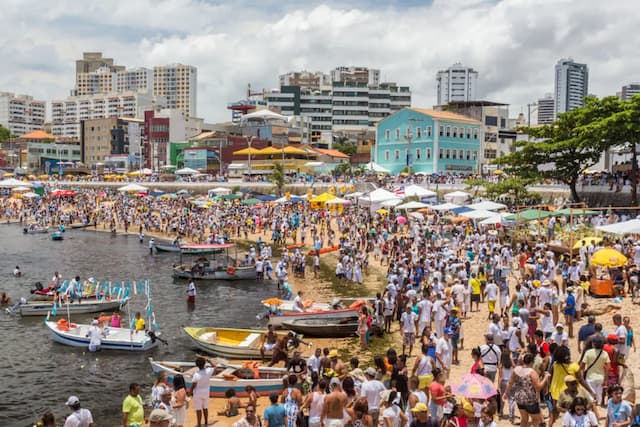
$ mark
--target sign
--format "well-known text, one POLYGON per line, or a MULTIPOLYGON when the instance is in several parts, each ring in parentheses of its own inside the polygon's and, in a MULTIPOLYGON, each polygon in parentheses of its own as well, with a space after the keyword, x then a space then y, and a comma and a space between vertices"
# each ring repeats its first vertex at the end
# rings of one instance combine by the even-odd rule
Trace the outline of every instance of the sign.
POLYGON ((448 171, 468 172, 472 172, 473 168, 473 167, 469 165, 464 165, 449 164, 445 165, 445 170, 448 171))

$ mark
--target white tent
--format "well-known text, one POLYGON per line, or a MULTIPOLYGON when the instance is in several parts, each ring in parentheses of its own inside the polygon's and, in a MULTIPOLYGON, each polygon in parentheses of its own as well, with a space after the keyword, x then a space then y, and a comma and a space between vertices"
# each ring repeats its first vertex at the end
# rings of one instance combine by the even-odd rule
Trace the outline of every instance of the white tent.
POLYGON ((619 235, 628 234, 640 234, 640 219, 632 219, 632 220, 601 226, 596 227, 596 229, 602 231, 614 234, 621 234, 619 235))
POLYGON ((462 206, 456 204, 447 202, 439 205, 435 205, 430 207, 430 209, 440 211, 444 211, 454 209, 462 206))
POLYGON ((23 185, 22 186, 14 187, 12 188, 12 192, 25 192, 30 190, 32 188, 23 185))
POLYGON ((380 203, 380 206, 387 208, 388 207, 394 207, 402 203, 402 200, 398 198, 396 198, 392 199, 386 200, 380 203))
POLYGON ((483 225, 492 225, 501 223, 505 221, 504 218, 509 215, 511 214, 508 213, 493 213, 495 214, 477 223, 483 225))
POLYGON ((437 193, 425 188, 414 184, 408 186, 404 188, 405 197, 409 197, 416 196, 421 198, 424 197, 433 197, 437 196, 437 193))
POLYGON ((245 169, 247 168, 247 164, 239 163, 231 163, 228 167, 228 169, 233 170, 245 169))
POLYGON ((247 114, 246 114, 241 117, 241 121, 244 122, 250 120, 277 120, 288 121, 287 117, 274 112, 267 109, 263 109, 247 114))
POLYGON ((354 193, 349 193, 344 195, 344 197, 349 199, 350 198, 356 198, 360 197, 365 193, 361 192, 352 192, 354 193))
POLYGON ((208 190, 216 195, 227 195, 231 194, 231 190, 230 188, 222 187, 217 187, 210 190, 208 190))
POLYGON ((118 188, 118 191, 123 192, 143 192, 149 190, 145 187, 141 185, 133 183, 118 188))
POLYGON ((14 178, 11 178, 0 181, 0 188, 11 188, 23 186, 24 187, 28 187, 30 188, 34 186, 31 183, 22 181, 14 178))
POLYGON ((22 194, 22 197, 27 198, 35 198, 40 197, 39 195, 33 192, 27 192, 22 194))
POLYGON ((492 211, 506 209, 507 207, 506 205, 499 203, 498 203, 491 201, 483 201, 481 202, 475 203, 468 206, 470 208, 474 209, 478 209, 492 211))
POLYGON ((350 205, 352 202, 349 200, 341 198, 335 198, 330 200, 329 200, 325 203, 328 205, 339 205, 343 204, 346 205, 350 205))
POLYGON ((372 161, 363 166, 366 171, 371 171, 379 173, 390 173, 390 170, 387 169, 383 167, 372 161))
POLYGON ((446 201, 452 203, 462 204, 466 202, 471 198, 471 194, 461 191, 453 191, 455 192, 448 193, 444 195, 445 202, 446 201))
POLYGON ((390 200, 396 200, 399 202, 395 204, 399 204, 403 201, 396 194, 386 190, 378 188, 358 198, 358 203, 360 206, 369 207, 372 211, 376 210, 381 207, 383 202, 390 200))
POLYGON ((193 175, 199 173, 198 171, 191 168, 186 167, 175 171, 176 176, 177 175, 193 175))
POLYGON ((496 215, 496 213, 488 210, 478 209, 473 209, 468 211, 460 213, 459 215, 465 217, 472 219, 482 219, 489 218, 496 215))
POLYGON ((413 201, 405 203, 404 203, 395 207, 398 209, 408 209, 406 210, 425 208, 429 206, 425 203, 413 201))

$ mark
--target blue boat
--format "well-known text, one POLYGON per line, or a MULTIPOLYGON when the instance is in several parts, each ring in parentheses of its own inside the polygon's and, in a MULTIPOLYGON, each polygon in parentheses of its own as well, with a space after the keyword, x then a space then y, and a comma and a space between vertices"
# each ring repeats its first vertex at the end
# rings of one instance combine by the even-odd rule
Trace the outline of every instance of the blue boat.
POLYGON ((64 236, 64 235, 62 231, 57 231, 51 234, 51 239, 54 241, 59 241, 63 240, 64 236))

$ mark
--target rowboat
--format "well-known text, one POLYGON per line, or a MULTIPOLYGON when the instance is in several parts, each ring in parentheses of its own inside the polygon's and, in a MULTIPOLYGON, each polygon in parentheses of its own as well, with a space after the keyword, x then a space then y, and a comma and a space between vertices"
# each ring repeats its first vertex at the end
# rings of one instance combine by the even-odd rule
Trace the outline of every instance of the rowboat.
MULTIPOLYGON (((254 367, 250 364, 237 365, 229 364, 219 364, 214 367, 214 373, 211 378, 210 385, 210 397, 225 397, 225 392, 229 389, 233 389, 238 397, 249 397, 244 387, 253 386, 259 396, 267 396, 272 392, 280 392, 283 387, 282 379, 287 373, 286 368, 281 368, 260 366, 254 367)), ((198 370, 193 362, 154 361, 153 357, 149 359, 154 373, 166 372, 168 381, 172 382, 176 374, 183 374, 187 389, 191 387, 192 377, 198 370)))
POLYGON ((358 317, 344 317, 346 318, 327 319, 317 318, 292 320, 283 322, 284 327, 293 331, 299 333, 309 336, 328 338, 337 338, 353 336, 356 332, 358 327, 358 317))
MULTIPOLYGON (((60 314, 80 314, 95 313, 118 310, 127 303, 120 299, 103 300, 89 299, 83 299, 80 301, 76 301, 72 303, 64 304, 59 304, 56 311, 60 314)), ((53 311, 54 301, 29 301, 25 303, 20 303, 13 307, 11 311, 20 313, 21 316, 44 316, 53 311)))
MULTIPOLYGON (((156 347, 161 341, 153 334, 148 334, 143 331, 136 331, 126 328, 116 328, 111 327, 103 329, 105 336, 101 339, 100 350, 146 351, 156 347)), ((65 322, 44 321, 51 332, 51 338, 55 341, 62 344, 70 346, 88 348, 90 339, 87 336, 90 324, 68 324, 64 318, 65 322)))
POLYGON ((213 250, 213 255, 209 258, 201 255, 192 264, 186 264, 182 262, 182 256, 194 245, 186 245, 181 247, 181 262, 173 267, 173 277, 180 279, 209 280, 222 280, 226 281, 245 280, 255 280, 257 276, 255 266, 238 266, 237 258, 231 258, 228 253, 230 249, 235 247, 235 244, 212 244, 208 245, 196 245, 202 249, 207 248, 213 250))
MULTIPOLYGON (((306 311, 333 310, 343 308, 356 308, 361 306, 363 302, 365 303, 372 304, 376 298, 365 297, 361 298, 336 298, 330 303, 321 303, 309 300, 303 303, 306 311)), ((262 301, 262 304, 267 308, 273 311, 278 311, 283 313, 296 312, 294 300, 283 300, 271 298, 262 301)))
POLYGON ((284 322, 290 322, 294 320, 309 319, 336 319, 348 317, 357 317, 359 312, 359 308, 343 308, 345 309, 325 310, 319 310, 299 312, 289 312, 271 315, 268 323, 276 328, 285 328, 284 322))
POLYGON ((63 232, 59 231, 56 231, 50 235, 52 241, 62 241, 64 237, 64 236, 63 232))
POLYGON ((222 249, 212 248, 211 245, 193 244, 187 244, 179 245, 181 244, 163 243, 155 243, 154 247, 158 252, 162 252, 183 253, 189 255, 209 254, 222 251, 222 249))
POLYGON ((48 227, 35 224, 32 224, 27 227, 23 228, 23 233, 26 234, 44 234, 48 232, 48 227))
MULTIPOLYGON (((267 330, 233 329, 234 328, 189 327, 185 327, 184 330, 193 341, 198 348, 210 354, 235 359, 258 359, 262 358, 260 351, 267 330)), ((265 350, 265 357, 272 357, 272 350, 265 350)), ((282 331, 279 335, 284 335, 282 331)))

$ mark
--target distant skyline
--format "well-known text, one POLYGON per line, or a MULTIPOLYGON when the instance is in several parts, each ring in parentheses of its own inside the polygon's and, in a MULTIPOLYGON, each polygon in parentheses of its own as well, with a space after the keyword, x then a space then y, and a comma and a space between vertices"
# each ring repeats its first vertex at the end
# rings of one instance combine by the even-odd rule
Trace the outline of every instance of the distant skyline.
POLYGON ((244 98, 248 82, 254 90, 278 87, 278 76, 285 72, 303 70, 327 72, 337 66, 350 65, 380 68, 382 80, 411 86, 414 106, 429 108, 436 103, 436 72, 458 62, 478 70, 478 98, 510 104, 511 117, 526 109, 526 105, 554 91, 554 65, 559 59, 570 57, 589 66, 589 92, 599 96, 614 95, 625 84, 640 81, 640 58, 637 53, 640 37, 636 32, 637 2, 629 0, 611 2, 556 0, 462 0, 330 1, 319 3, 268 0, 260 1, 151 0, 49 1, 44 9, 41 1, 34 0, 4 2, 0 22, 3 32, 0 90, 33 95, 36 99, 49 101, 66 97, 74 86, 75 62, 86 51, 101 51, 118 64, 133 67, 161 65, 177 62, 198 67, 198 115, 209 122, 230 120, 227 103, 244 98))

